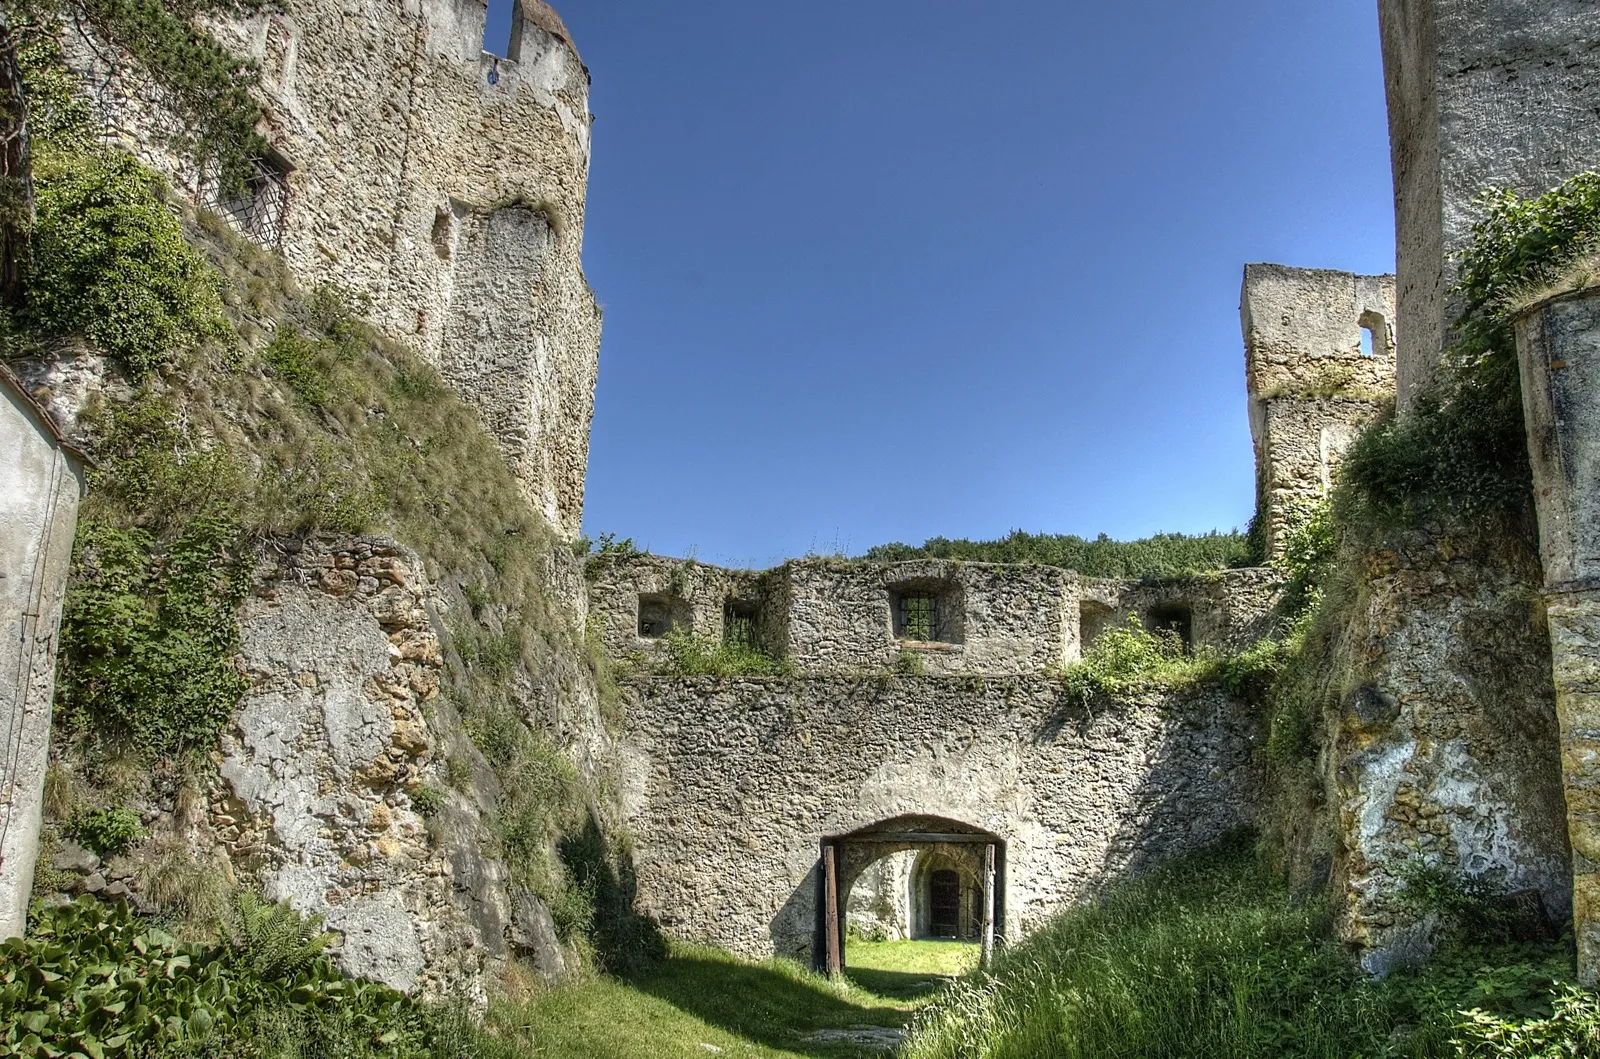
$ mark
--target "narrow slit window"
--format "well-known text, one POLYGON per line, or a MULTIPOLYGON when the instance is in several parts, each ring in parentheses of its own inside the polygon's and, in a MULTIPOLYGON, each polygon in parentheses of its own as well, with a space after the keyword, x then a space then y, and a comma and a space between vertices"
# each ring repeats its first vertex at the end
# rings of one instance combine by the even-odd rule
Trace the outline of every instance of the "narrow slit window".
POLYGON ((1364 358, 1371 358, 1375 356, 1376 346, 1375 336, 1372 327, 1365 325, 1361 327, 1360 352, 1364 358))

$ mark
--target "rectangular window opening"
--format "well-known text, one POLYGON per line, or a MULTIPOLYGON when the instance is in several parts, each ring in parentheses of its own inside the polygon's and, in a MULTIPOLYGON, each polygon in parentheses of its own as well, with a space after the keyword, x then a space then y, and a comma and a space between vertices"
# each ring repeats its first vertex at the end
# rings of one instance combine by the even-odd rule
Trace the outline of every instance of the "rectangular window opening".
POLYGON ((262 246, 275 249, 281 246, 289 201, 288 176, 293 167, 272 151, 266 156, 253 159, 242 190, 223 190, 219 179, 211 180, 210 206, 223 216, 236 230, 262 246))
POLYGON ((758 646, 756 615, 753 608, 730 602, 724 609, 724 643, 730 647, 754 649, 758 646))
POLYGON ((932 595, 908 594, 900 597, 901 617, 901 634, 904 639, 922 641, 933 641, 939 639, 938 600, 932 595))
POLYGON ((1373 329, 1369 326, 1361 326, 1360 352, 1362 357, 1371 358, 1375 356, 1376 347, 1373 329))

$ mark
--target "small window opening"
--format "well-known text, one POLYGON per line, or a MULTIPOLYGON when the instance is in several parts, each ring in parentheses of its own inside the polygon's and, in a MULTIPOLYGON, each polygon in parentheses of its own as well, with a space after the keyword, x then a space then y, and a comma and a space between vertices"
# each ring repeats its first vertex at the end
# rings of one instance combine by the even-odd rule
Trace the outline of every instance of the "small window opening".
POLYGON ((1097 601, 1085 600, 1080 603, 1080 623, 1079 638, 1080 648, 1086 648, 1112 624, 1114 613, 1112 607, 1097 601))
POLYGON ((917 579, 889 586, 890 614, 893 635, 901 641, 960 644, 964 637, 961 588, 958 584, 932 579, 917 579))
POLYGON ((1180 603, 1170 603, 1157 606, 1148 611, 1147 625, 1155 634, 1173 638, 1181 647, 1185 653, 1191 652, 1193 645, 1193 630, 1192 611, 1188 605, 1180 603))
POLYGON ((758 647, 757 630, 757 614, 754 606, 747 603, 729 600, 724 609, 724 642, 727 646, 751 649, 758 647))
POLYGON ((211 205, 238 231, 265 247, 276 248, 280 246, 284 234, 289 195, 287 175, 294 169, 278 152, 270 152, 265 156, 252 160, 243 189, 223 189, 214 181, 211 205))
POLYGON ((432 230, 431 241, 436 254, 442 261, 449 261, 451 257, 454 232, 454 212, 447 208, 442 208, 437 211, 432 230))
POLYGON ((489 0, 487 5, 482 46, 484 52, 497 57, 509 56, 511 49, 508 42, 512 39, 513 26, 516 16, 517 0, 489 0))
POLYGON ((1387 356, 1392 353, 1388 323, 1382 314, 1370 310, 1362 313, 1359 319, 1360 335, 1360 355, 1365 358, 1387 356))
POLYGON ((664 595, 640 595, 638 603, 638 635, 644 638, 659 639, 674 631, 688 628, 689 616, 687 604, 677 597, 664 595))
POLYGON ((922 641, 938 640, 940 631, 938 598, 931 595, 908 594, 900 596, 900 638, 922 641))

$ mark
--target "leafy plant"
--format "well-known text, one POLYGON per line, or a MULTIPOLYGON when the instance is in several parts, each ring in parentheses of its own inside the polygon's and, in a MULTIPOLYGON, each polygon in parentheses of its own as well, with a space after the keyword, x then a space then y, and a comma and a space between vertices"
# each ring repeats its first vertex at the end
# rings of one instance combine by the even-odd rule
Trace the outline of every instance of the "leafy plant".
MULTIPOLYGON (((41 912, 27 937, 0 942, 0 1057, 83 1056, 92 1059, 147 1056, 228 1056, 232 1059, 281 1059, 302 1054, 294 1041, 312 1046, 308 1053, 395 1059, 432 1059, 441 1043, 459 1039, 463 1030, 447 1011, 432 1010, 381 984, 344 978, 319 951, 316 928, 285 907, 242 898, 238 910, 240 937, 231 946, 184 943, 133 915, 125 903, 105 904, 86 896, 73 903, 41 912), (333 1043, 334 1051, 318 1053, 316 1046, 333 1043)), ((495 1055, 491 1040, 471 1034, 495 1055)))
POLYGON ((930 538, 918 547, 895 542, 870 548, 862 558, 876 562, 898 562, 921 558, 938 558, 1001 563, 1034 563, 1072 569, 1087 576, 1130 578, 1168 578, 1252 564, 1254 558, 1245 534, 1214 532, 1200 535, 1160 534, 1134 541, 1116 541, 1103 534, 1092 540, 1073 535, 1032 534, 1017 530, 1001 540, 975 542, 963 539, 930 538))
POLYGON ((209 747, 248 686, 232 662, 241 642, 234 614, 249 590, 252 564, 235 525, 225 518, 214 516, 197 520, 173 540, 160 544, 149 531, 119 528, 93 519, 80 524, 76 556, 76 575, 63 616, 61 664, 57 687, 60 719, 67 729, 119 742, 151 755, 173 755, 187 747, 209 747))
POLYGON ((1062 686, 1069 699, 1085 707, 1097 696, 1119 699, 1158 688, 1178 687, 1215 676, 1219 659, 1213 652, 1188 653, 1179 637, 1170 631, 1154 632, 1146 630, 1136 615, 1130 615, 1125 624, 1107 629, 1090 643, 1079 661, 1069 664, 1061 673, 1062 686))
POLYGON ((123 807, 111 807, 74 816, 64 828, 65 834, 104 857, 123 853, 144 835, 139 814, 123 807))
POLYGON ((1559 1059, 1600 1054, 1600 995, 1569 984, 1555 996, 1551 1013, 1546 1016, 1508 1016, 1475 1008, 1464 1013, 1452 1041, 1461 1059, 1559 1059))
POLYGON ((249 891, 242 891, 237 898, 237 913, 232 931, 232 943, 237 961, 264 979, 292 978, 303 974, 314 966, 332 937, 321 930, 321 917, 304 918, 286 902, 269 902, 249 891))
POLYGON ((696 636, 684 630, 675 629, 668 632, 663 641, 664 648, 658 666, 660 672, 675 676, 706 676, 731 677, 788 675, 793 667, 769 655, 757 647, 740 643, 728 643, 705 637, 696 636))
POLYGON ((181 225, 168 207, 162 179, 126 154, 110 150, 67 152, 42 151, 35 160, 36 219, 32 234, 33 256, 25 276, 24 320, 37 331, 54 336, 80 336, 122 363, 136 379, 170 363, 176 354, 208 340, 223 340, 232 334, 222 314, 216 275, 184 240, 181 225))
POLYGON ((417 814, 425 818, 430 818, 437 815, 445 805, 445 794, 437 788, 432 786, 422 786, 410 792, 410 798, 412 807, 417 814))

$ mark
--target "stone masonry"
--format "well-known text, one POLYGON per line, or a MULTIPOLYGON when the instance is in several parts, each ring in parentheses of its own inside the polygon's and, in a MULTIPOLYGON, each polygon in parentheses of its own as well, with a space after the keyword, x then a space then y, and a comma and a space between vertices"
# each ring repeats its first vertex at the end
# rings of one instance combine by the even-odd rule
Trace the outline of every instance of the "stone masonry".
POLYGON ((1170 698, 1083 707, 1065 700, 1059 682, 1038 676, 904 678, 886 676, 722 681, 708 678, 630 683, 624 749, 624 807, 635 842, 640 907, 674 936, 722 945, 745 956, 813 957, 819 844, 822 837, 909 815, 933 816, 992 832, 1005 842, 1008 869, 1002 895, 1009 938, 1019 938, 1100 885, 1178 853, 1196 849, 1251 820, 1259 779, 1253 759, 1262 739, 1261 718, 1215 689, 1170 698))
MULTIPOLYGON (((1076 702, 1052 671, 1079 657, 1083 642, 1128 619, 1183 635, 1196 650, 1232 650, 1254 642, 1267 630, 1277 594, 1271 573, 1255 569, 1152 582, 1084 578, 1059 568, 924 560, 890 565, 802 559, 759 574, 650 555, 594 560, 589 611, 608 654, 647 665, 672 629, 718 641, 736 630, 792 667, 791 677, 732 680, 637 676, 627 681, 621 768, 624 812, 633 836, 641 908, 676 936, 724 945, 745 955, 815 957, 817 863, 823 838, 914 816, 996 835, 1007 851, 1001 900, 1008 936, 1019 937, 1103 882, 1208 842, 1254 818, 1263 717, 1216 686, 1136 697, 1126 702, 1076 702), (934 602, 938 617, 927 639, 915 639, 896 612, 907 593, 934 602), (905 676, 908 656, 924 676, 905 676)), ((915 895, 883 892, 927 882, 907 870, 885 883, 869 864, 841 868, 842 902, 860 907, 888 902, 881 925, 902 934, 916 926, 915 895)))
POLYGON ((1271 264, 1253 264, 1246 267, 1241 302, 1241 320, 1246 352, 1246 381, 1258 479, 1258 518, 1264 519, 1267 556, 1279 555, 1285 534, 1305 500, 1327 494, 1342 454, 1369 423, 1394 406, 1395 293, 1393 276, 1360 276, 1345 272, 1293 268, 1271 264), (1367 331, 1369 348, 1364 351, 1362 330, 1367 331))
POLYGON ((1448 294, 1456 274, 1456 258, 1466 244, 1476 216, 1473 200, 1485 189, 1510 189, 1526 196, 1543 193, 1578 172, 1600 167, 1600 5, 1594 0, 1379 0, 1394 179, 1399 291, 1398 399, 1402 412, 1430 378, 1458 309, 1448 294))
POLYGON ((645 556, 595 559, 589 607, 608 653, 619 659, 655 653, 671 628, 722 642, 733 620, 749 621, 757 646, 804 672, 879 672, 897 667, 909 653, 927 674, 1038 674, 1078 659, 1086 640, 1133 617, 1152 630, 1179 625, 1192 645, 1229 650, 1249 645, 1266 633, 1276 595, 1275 575, 1265 570, 1233 570, 1161 581, 1088 578, 1055 567, 927 560, 890 564, 868 564, 826 559, 795 560, 765 572, 727 570, 690 560, 645 556), (908 594, 932 598, 941 613, 943 629, 928 639, 906 637, 897 628, 897 608, 908 594))
POLYGON ((96 105, 108 136, 168 174, 198 204, 218 206, 249 234, 280 249, 296 277, 305 285, 336 284, 370 300, 372 320, 437 366, 448 383, 480 412, 535 506, 568 539, 579 534, 601 317, 580 265, 591 138, 587 72, 558 16, 540 0, 521 0, 507 57, 483 52, 485 0, 308 0, 247 18, 216 20, 208 26, 225 48, 259 64, 270 151, 248 199, 220 204, 208 178, 167 149, 176 122, 156 87, 78 23, 65 32, 65 47, 96 105))
POLYGON ((1600 289, 1591 288, 1532 307, 1516 323, 1527 434, 1533 470, 1548 616, 1568 834, 1572 859, 1572 891, 1581 980, 1593 987, 1600 979, 1600 489, 1595 488, 1600 469, 1600 289))

